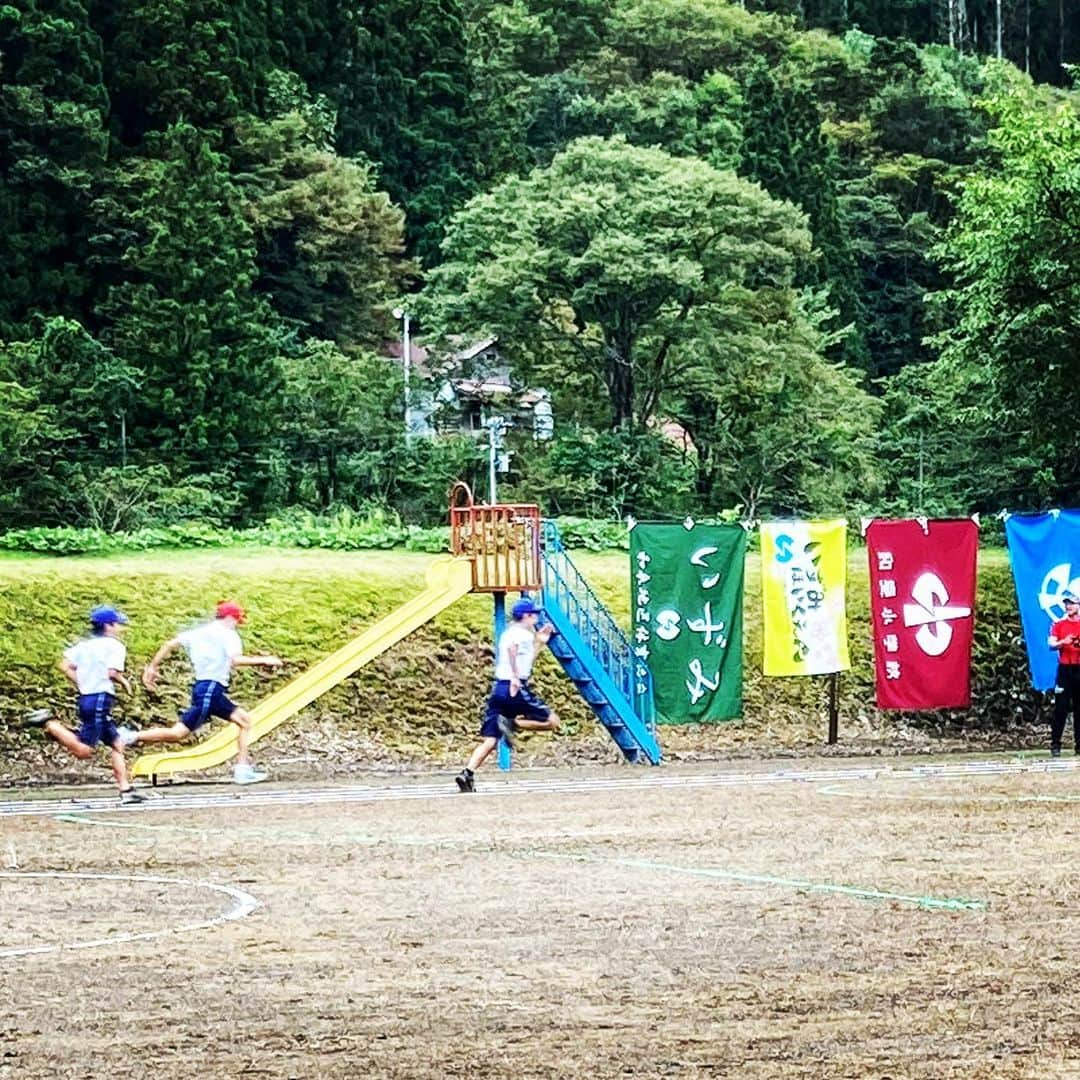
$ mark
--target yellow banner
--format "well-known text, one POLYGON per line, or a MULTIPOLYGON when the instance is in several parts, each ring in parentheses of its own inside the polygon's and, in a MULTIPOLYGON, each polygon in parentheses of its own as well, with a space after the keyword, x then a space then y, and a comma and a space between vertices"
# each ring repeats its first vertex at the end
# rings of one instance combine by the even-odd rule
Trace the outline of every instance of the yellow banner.
POLYGON ((764 611, 764 675, 785 676, 825 674, 849 669, 845 598, 846 580, 846 524, 844 520, 764 523, 761 527, 762 592, 764 611))

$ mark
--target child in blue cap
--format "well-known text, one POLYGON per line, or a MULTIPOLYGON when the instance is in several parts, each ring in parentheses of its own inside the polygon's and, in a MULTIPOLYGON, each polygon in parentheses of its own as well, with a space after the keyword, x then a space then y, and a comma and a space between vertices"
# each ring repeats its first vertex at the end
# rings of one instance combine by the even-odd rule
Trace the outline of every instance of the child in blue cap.
POLYGON ((501 735, 513 746, 514 735, 520 730, 556 730, 560 724, 557 714, 532 691, 529 682, 536 656, 551 637, 553 627, 549 624, 536 630, 540 609, 529 598, 523 598, 513 606, 511 623, 500 636, 497 648, 494 685, 486 707, 481 732, 481 742, 474 750, 465 768, 454 779, 461 793, 473 792, 475 788, 474 774, 496 747, 501 735))
POLYGON ((130 729, 118 728, 111 716, 118 682, 129 695, 132 687, 124 675, 127 651, 119 636, 129 621, 124 614, 110 606, 99 606, 90 611, 91 635, 65 650, 59 665, 64 674, 77 687, 79 727, 77 733, 54 719, 50 709, 38 710, 28 716, 23 726, 41 728, 74 756, 82 760, 91 758, 99 742, 109 748, 111 765, 122 803, 135 803, 145 801, 132 787, 128 779, 124 748, 133 741, 130 729))

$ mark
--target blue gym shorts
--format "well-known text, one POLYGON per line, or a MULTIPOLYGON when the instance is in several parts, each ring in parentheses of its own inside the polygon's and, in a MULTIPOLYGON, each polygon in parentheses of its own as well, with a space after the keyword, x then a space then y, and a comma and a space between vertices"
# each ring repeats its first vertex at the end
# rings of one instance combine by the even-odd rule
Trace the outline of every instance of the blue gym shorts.
POLYGON ((101 742, 112 749, 118 737, 118 730, 110 715, 114 697, 106 692, 96 694, 80 695, 78 699, 78 716, 80 725, 77 736, 82 743, 90 747, 95 747, 101 742))
POLYGON ((237 707, 227 696, 225 686, 213 680, 202 680, 195 683, 192 691, 191 706, 180 715, 180 721, 190 732, 194 732, 213 717, 228 720, 237 707))
POLYGON ((551 710, 542 700, 530 690, 527 682, 522 682, 518 693, 512 697, 509 690, 510 684, 508 680, 499 680, 494 683, 485 711, 481 732, 483 738, 498 738, 500 734, 498 727, 499 716, 512 719, 520 716, 532 721, 545 721, 550 718, 551 710))

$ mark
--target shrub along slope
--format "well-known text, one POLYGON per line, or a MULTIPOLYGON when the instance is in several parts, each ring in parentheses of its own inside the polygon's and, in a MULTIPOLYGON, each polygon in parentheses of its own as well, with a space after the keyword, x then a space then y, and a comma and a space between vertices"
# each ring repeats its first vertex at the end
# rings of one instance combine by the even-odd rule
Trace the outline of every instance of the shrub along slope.
MULTIPOLYGON (((330 552, 231 548, 226 551, 146 552, 102 558, 7 557, 0 559, 0 737, 8 764, 37 757, 39 736, 10 728, 22 712, 47 703, 70 718, 72 696, 55 664, 61 649, 82 632, 86 610, 106 599, 129 612, 129 669, 136 674, 163 639, 206 616, 218 599, 236 596, 251 612, 244 636, 247 652, 277 652, 288 664, 279 677, 244 670, 236 676, 236 699, 251 705, 421 589, 430 555, 403 551, 330 552)), ((272 744, 281 753, 330 751, 329 760, 412 763, 453 760, 465 753, 475 732, 491 669, 491 601, 483 595, 461 601, 318 702, 273 737, 272 744)), ((1000 552, 984 553, 980 570, 975 662, 975 706, 967 712, 909 717, 875 712, 868 630, 866 552, 853 550, 849 564, 849 615, 853 670, 842 678, 841 738, 847 748, 910 744, 933 735, 975 734, 1008 742, 1032 738, 1031 722, 1042 718, 1043 698, 1028 689, 1026 664, 1008 565, 1000 552)), ((756 556, 751 555, 747 573, 745 720, 706 728, 664 728, 661 738, 669 755, 720 753, 748 744, 758 751, 820 745, 825 740, 825 679, 762 679, 760 580, 756 556)), ((538 670, 542 692, 567 721, 563 737, 532 741, 532 760, 616 760, 617 752, 548 656, 538 670)), ((137 723, 172 722, 185 700, 189 673, 186 661, 174 660, 166 669, 159 698, 138 687, 121 709, 137 723)), ((575 555, 600 596, 626 625, 629 601, 627 554, 612 552, 575 555)))

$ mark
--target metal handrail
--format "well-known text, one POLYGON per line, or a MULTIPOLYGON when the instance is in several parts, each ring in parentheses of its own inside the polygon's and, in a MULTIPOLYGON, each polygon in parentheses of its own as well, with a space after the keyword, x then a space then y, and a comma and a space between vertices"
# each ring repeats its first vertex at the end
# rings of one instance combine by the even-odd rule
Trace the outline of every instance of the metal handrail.
POLYGON ((545 568, 545 588, 554 594, 561 607, 650 732, 655 733, 655 716, 651 676, 646 666, 644 678, 639 679, 635 671, 637 666, 631 642, 567 554, 555 523, 545 519, 542 523, 542 556, 545 568), (646 693, 635 693, 635 685, 639 680, 646 685, 646 693))

